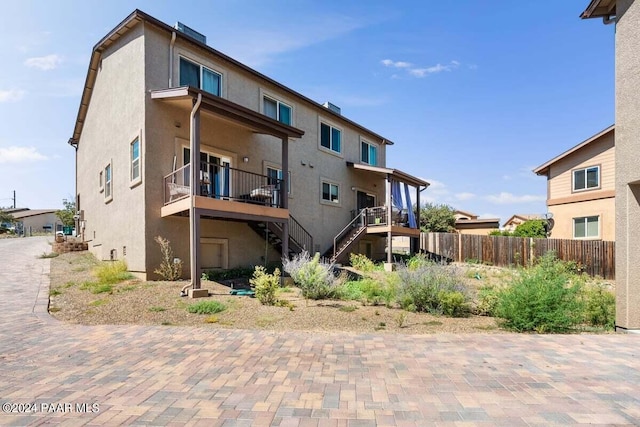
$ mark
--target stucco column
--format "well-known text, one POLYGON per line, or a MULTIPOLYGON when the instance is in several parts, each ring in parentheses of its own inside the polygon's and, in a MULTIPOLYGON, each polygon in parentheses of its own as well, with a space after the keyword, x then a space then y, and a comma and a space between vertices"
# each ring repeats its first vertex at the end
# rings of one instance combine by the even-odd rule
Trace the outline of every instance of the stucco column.
MULTIPOLYGON (((387 227, 390 229, 392 221, 391 222, 392 216, 391 189, 391 176, 387 174, 386 190, 385 201, 387 212, 387 227)), ((392 264, 392 235, 391 230, 387 234, 387 262, 392 264)))
MULTIPOLYGON (((420 230, 420 194, 421 192, 419 184, 416 188, 416 223, 419 232, 420 230)), ((419 234, 419 237, 410 239, 411 240, 410 249, 410 255, 414 255, 416 253, 420 252, 421 248, 421 237, 419 234)), ((412 205, 408 208, 412 210, 412 205)))
POLYGON ((190 134, 190 179, 191 189, 189 217, 190 221, 190 268, 192 289, 201 289, 201 280, 199 272, 200 258, 200 214, 195 205, 195 198, 200 192, 200 112, 198 108, 192 115, 190 134))
MULTIPOLYGON (((282 177, 280 193, 280 197, 281 199, 280 204, 283 209, 288 209, 288 188, 289 183, 288 174, 288 136, 282 136, 282 158, 281 162, 282 170, 282 177)), ((289 259, 289 221, 287 220, 283 222, 282 228, 283 232, 282 239, 282 257, 289 259)))

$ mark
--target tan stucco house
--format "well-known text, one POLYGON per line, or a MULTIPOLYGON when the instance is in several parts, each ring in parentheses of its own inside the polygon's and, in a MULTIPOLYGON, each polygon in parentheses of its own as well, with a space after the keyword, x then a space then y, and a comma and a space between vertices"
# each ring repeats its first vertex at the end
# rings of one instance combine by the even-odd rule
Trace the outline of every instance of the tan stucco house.
POLYGON ((550 237, 560 239, 595 239, 611 241, 615 240, 615 130, 612 125, 534 169, 535 174, 547 177, 547 201, 548 211, 552 214, 553 226, 550 231, 550 237))
POLYGON ((473 213, 459 210, 454 210, 455 224, 455 229, 457 233, 462 234, 483 235, 487 235, 493 231, 499 230, 500 221, 499 218, 479 218, 479 216, 473 213))
POLYGON ((14 209, 6 210, 6 212, 11 214, 15 221, 14 226, 22 233, 32 234, 33 233, 53 233, 62 227, 61 221, 57 218, 55 209, 38 209, 18 208, 14 209))
POLYGON ((406 173, 386 167, 386 150, 393 142, 342 115, 339 108, 329 103, 322 105, 256 71, 207 45, 205 36, 181 24, 171 27, 137 9, 97 43, 93 50, 74 130, 69 142, 76 150, 77 229, 98 259, 125 259, 131 271, 150 279, 161 260, 155 235, 170 239, 176 256, 185 261, 185 276, 192 276, 192 289, 199 289, 201 270, 263 264, 302 251, 319 252, 339 262, 345 260, 350 251, 362 252, 374 258, 391 258, 385 248, 395 234, 418 238, 417 218, 407 208, 410 193, 423 191, 429 183, 406 173))
POLYGON ((530 220, 542 219, 542 216, 539 214, 513 214, 503 225, 502 227, 504 231, 514 232, 518 225, 530 220))
POLYGON ((604 24, 615 24, 615 114, 616 130, 615 134, 616 156, 615 164, 616 254, 616 326, 618 330, 640 330, 640 154, 640 85, 640 65, 638 53, 640 49, 640 2, 636 0, 591 0, 581 16, 583 19, 596 18, 602 19, 604 24))

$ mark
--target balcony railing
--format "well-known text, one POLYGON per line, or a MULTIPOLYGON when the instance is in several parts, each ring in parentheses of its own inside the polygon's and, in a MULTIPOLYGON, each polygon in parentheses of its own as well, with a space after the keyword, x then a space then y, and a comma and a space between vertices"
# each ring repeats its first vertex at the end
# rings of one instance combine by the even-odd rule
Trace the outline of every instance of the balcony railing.
MULTIPOLYGON (((256 204, 272 207, 282 207, 282 180, 237 169, 224 165, 202 162, 199 173, 199 187, 196 195, 225 200, 256 204)), ((164 201, 165 205, 191 195, 190 182, 190 165, 186 165, 164 177, 164 186, 165 192, 164 201)))

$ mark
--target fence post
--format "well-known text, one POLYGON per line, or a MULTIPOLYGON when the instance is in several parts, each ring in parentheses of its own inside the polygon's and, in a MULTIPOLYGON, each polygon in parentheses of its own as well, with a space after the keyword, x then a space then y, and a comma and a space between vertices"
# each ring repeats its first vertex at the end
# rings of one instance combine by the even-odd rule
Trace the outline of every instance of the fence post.
POLYGON ((462 257, 462 244, 461 233, 458 233, 458 262, 463 262, 462 257))
POLYGON ((529 240, 529 262, 530 266, 532 266, 534 262, 534 258, 535 254, 534 249, 534 239, 530 237, 529 240))

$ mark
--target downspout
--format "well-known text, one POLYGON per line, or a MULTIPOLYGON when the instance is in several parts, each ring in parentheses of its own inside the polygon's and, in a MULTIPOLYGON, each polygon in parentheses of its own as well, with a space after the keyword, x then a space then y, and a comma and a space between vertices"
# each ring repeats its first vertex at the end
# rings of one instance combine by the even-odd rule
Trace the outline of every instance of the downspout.
POLYGON ((604 25, 608 25, 614 23, 616 23, 616 16, 608 15, 602 17, 603 23, 604 25))
POLYGON ((173 79, 173 67, 174 45, 176 38, 176 31, 172 32, 172 33, 169 50, 169 72, 168 87, 171 88, 173 87, 172 81, 173 79))
MULTIPOLYGON (((195 249, 199 242, 195 242, 195 238, 194 234, 197 227, 195 215, 196 211, 195 206, 195 197, 198 193, 199 171, 199 151, 194 154, 194 144, 196 129, 194 129, 194 123, 196 115, 199 111, 202 100, 202 94, 199 93, 190 114, 190 148, 191 152, 190 167, 190 182, 191 186, 189 215, 190 221, 190 258, 191 282, 183 287, 180 294, 182 296, 186 296, 186 290, 190 287, 196 289, 196 283, 199 283, 200 279, 197 275, 197 270, 193 268, 194 264, 194 260, 196 253, 195 249)), ((199 127, 199 120, 197 125, 199 127)))

